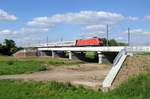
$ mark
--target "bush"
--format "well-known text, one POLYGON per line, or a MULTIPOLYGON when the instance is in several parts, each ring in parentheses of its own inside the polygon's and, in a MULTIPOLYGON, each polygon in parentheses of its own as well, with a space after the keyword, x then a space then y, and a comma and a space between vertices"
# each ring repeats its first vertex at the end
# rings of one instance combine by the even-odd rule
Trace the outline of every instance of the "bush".
POLYGON ((39 71, 44 71, 48 70, 47 66, 45 65, 41 65, 41 68, 40 66, 39 71))
POLYGON ((8 66, 9 65, 12 65, 16 62, 13 60, 9 60, 11 61, 7 61, 8 66))

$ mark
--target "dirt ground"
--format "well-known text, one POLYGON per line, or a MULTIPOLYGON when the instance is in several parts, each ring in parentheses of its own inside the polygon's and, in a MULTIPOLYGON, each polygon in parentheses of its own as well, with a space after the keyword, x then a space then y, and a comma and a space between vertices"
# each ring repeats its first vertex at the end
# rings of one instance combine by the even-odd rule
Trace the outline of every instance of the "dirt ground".
POLYGON ((52 81, 65 82, 69 82, 74 85, 82 85, 86 87, 88 87, 97 88, 101 86, 102 82, 106 76, 109 71, 111 67, 111 64, 101 64, 91 63, 88 63, 84 64, 68 66, 61 66, 53 68, 49 69, 51 70, 40 72, 38 72, 30 74, 26 74, 10 75, 6 75, 0 76, 0 79, 11 79, 26 80, 43 81, 52 81))

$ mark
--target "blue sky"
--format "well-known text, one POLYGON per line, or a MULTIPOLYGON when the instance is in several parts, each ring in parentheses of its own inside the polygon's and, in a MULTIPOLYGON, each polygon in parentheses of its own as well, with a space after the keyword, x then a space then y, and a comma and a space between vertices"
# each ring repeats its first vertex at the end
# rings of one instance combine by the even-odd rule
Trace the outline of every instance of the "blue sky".
POLYGON ((127 37, 126 33, 127 28, 130 26, 132 35, 132 43, 142 43, 148 44, 150 41, 150 5, 149 7, 150 1, 148 0, 92 0, 0 0, 0 40, 1 42, 6 38, 14 39, 18 45, 33 43, 46 42, 47 35, 50 41, 60 41, 60 39, 67 40, 74 40, 80 38, 86 38, 95 36, 104 37, 106 36, 106 24, 110 25, 109 26, 109 39, 114 38, 121 41, 127 41, 127 37))

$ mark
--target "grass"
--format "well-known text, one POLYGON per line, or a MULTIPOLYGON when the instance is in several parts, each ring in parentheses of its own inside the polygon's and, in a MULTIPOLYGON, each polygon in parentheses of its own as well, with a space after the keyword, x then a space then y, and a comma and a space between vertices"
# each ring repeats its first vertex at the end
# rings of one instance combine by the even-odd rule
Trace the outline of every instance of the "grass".
POLYGON ((111 92, 111 94, 117 94, 119 96, 126 97, 126 99, 150 99, 150 72, 142 74, 141 74, 135 77, 131 78, 127 81, 122 84, 116 89, 111 92))
POLYGON ((91 59, 95 59, 96 53, 97 52, 86 52, 85 57, 91 59))
POLYGON ((65 65, 69 66, 70 65, 83 64, 85 62, 77 61, 70 61, 68 60, 66 61, 64 60, 65 61, 61 60, 57 61, 59 60, 51 60, 49 61, 48 62, 49 65, 58 66, 65 66, 63 65, 67 66, 65 65))
POLYGON ((143 53, 138 53, 138 55, 150 55, 150 52, 141 52, 143 53))
POLYGON ((36 57, 28 58, 23 58, 19 59, 12 57, 4 56, 0 56, 0 75, 13 74, 17 74, 30 73, 40 71, 44 71, 48 69, 50 68, 48 67, 55 66, 63 66, 61 65, 65 66, 64 65, 66 66, 76 64, 80 64, 83 62, 75 61, 68 61, 61 59, 59 59, 55 60, 57 59, 45 58, 40 58, 36 57))
POLYGON ((7 61, 0 61, 0 75, 9 74, 17 74, 28 73, 32 73, 33 72, 46 70, 47 67, 40 62, 36 61, 24 60, 25 61, 19 60, 9 60, 7 61))
POLYGON ((130 79, 119 87, 118 88, 106 93, 104 93, 100 91, 95 91, 87 89, 85 89, 82 87, 77 88, 68 83, 64 84, 63 83, 51 82, 36 82, 30 81, 26 82, 22 81, 2 80, 0 82, 0 89, 3 89, 1 90, 0 91, 0 99, 150 99, 150 73, 146 73, 130 79))

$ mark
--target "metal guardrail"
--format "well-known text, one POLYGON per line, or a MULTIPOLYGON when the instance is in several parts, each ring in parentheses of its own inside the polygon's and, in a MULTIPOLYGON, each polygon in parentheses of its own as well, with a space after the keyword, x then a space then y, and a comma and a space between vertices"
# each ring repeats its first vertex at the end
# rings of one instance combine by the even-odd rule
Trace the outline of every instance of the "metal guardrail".
POLYGON ((150 52, 150 46, 133 46, 129 47, 124 48, 129 52, 150 52))

